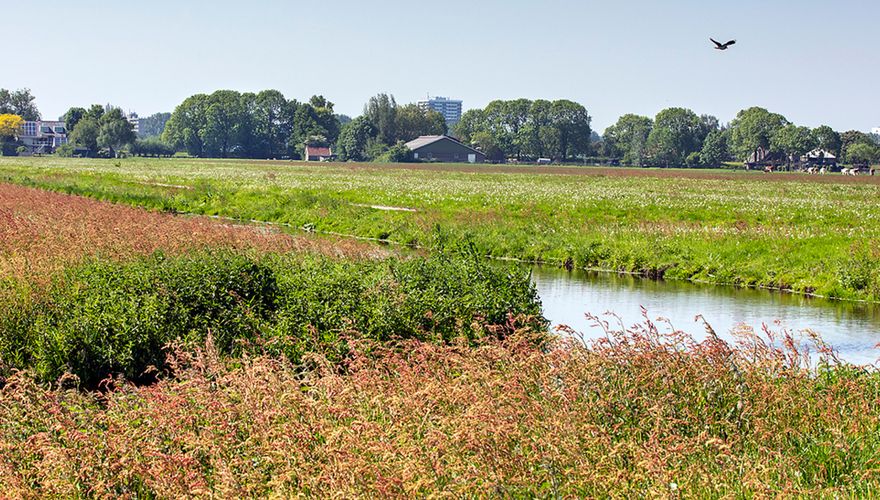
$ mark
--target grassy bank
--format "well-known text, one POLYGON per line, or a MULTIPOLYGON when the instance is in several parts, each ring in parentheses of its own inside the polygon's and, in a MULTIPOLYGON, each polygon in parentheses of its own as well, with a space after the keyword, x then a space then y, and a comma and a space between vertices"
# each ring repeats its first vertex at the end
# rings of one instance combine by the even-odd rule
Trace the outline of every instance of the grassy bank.
POLYGON ((540 347, 520 335, 471 347, 414 342, 395 344, 353 343, 344 371, 316 356, 303 366, 269 355, 229 361, 211 346, 196 353, 179 350, 172 360, 177 376, 149 387, 119 386, 101 395, 38 386, 25 374, 15 375, 0 392, 0 485, 13 497, 341 496, 346 497, 478 496, 547 497, 867 497, 879 494, 878 451, 880 447, 880 376, 844 366, 809 372, 799 351, 768 346, 768 338, 748 337, 740 350, 713 339, 699 344, 681 333, 664 334, 648 326, 638 331, 613 334, 610 341, 587 347, 557 341, 540 347))
POLYGON ((165 347, 175 342, 198 346, 210 332, 221 354, 237 356, 247 352, 275 353, 297 361, 307 352, 319 352, 337 362, 349 336, 383 341, 402 337, 434 341, 473 340, 484 335, 503 335, 515 316, 532 316, 526 321, 537 330, 546 330, 536 292, 525 270, 490 265, 470 247, 453 244, 430 255, 395 255, 370 245, 343 240, 286 235, 272 230, 223 223, 206 218, 185 218, 23 187, 0 185, 0 378, 19 370, 30 370, 39 381, 52 382, 68 373, 76 376, 84 387, 92 388, 109 375, 121 374, 131 380, 150 380, 164 367, 165 347))
POLYGON ((877 222, 880 186, 869 179, 740 173, 721 175, 672 171, 646 177, 642 171, 619 170, 614 174, 592 175, 492 173, 395 169, 384 167, 200 160, 64 160, 48 158, 0 159, 0 179, 154 209, 278 222, 323 231, 386 239, 410 245, 428 245, 438 228, 452 240, 471 240, 482 254, 559 262, 571 261, 575 266, 630 271, 669 278, 754 286, 768 286, 840 298, 880 300, 880 226, 877 222))

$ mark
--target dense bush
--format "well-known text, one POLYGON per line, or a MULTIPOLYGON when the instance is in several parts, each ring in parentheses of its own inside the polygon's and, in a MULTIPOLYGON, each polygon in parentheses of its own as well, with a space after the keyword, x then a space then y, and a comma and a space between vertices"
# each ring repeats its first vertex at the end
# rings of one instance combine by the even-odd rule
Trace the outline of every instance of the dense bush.
POLYGON ((62 144, 56 148, 55 153, 58 157, 67 158, 72 158, 75 154, 75 148, 70 144, 62 144))
POLYGON ((130 146, 129 151, 131 155, 140 156, 169 157, 175 154, 175 149, 170 145, 164 142, 160 138, 140 139, 130 146))
POLYGON ((309 350, 321 350, 332 357, 343 349, 344 336, 355 334, 378 340, 395 337, 435 340, 484 336, 487 325, 507 325, 509 314, 533 315, 532 326, 545 328, 537 295, 525 272, 511 272, 488 264, 474 256, 442 254, 426 259, 350 262, 315 256, 273 255, 256 257, 220 252, 169 258, 161 254, 124 264, 100 260, 67 272, 37 298, 24 293, 0 306, 0 360, 3 370, 32 368, 42 380, 54 380, 67 371, 78 376, 85 386, 92 386, 111 373, 119 373, 138 380, 150 366, 163 367, 165 346, 171 342, 202 343, 210 331, 220 352, 236 355, 248 348, 282 352, 295 361, 309 350))

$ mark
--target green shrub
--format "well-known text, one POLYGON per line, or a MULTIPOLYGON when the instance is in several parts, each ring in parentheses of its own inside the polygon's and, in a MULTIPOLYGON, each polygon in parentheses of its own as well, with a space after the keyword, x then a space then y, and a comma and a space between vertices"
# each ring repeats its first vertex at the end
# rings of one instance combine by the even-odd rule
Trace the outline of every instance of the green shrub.
POLYGON ((471 254, 441 252, 429 258, 379 261, 341 261, 319 256, 285 255, 250 256, 223 251, 168 258, 161 254, 123 264, 101 260, 68 271, 32 304, 23 296, 0 307, 0 359, 5 363, 0 370, 32 368, 40 379, 51 382, 67 372, 77 375, 86 387, 92 387, 110 374, 121 374, 138 381, 150 366, 162 368, 167 344, 177 341, 201 345, 209 333, 221 353, 235 355, 254 349, 285 354, 296 362, 307 351, 320 350, 337 359, 346 351, 345 336, 354 334, 377 340, 412 338, 436 340, 471 339, 484 335, 488 325, 508 325, 510 315, 531 315, 528 325, 539 330, 546 329, 536 291, 525 271, 497 267, 471 254))
POLYGON ((74 156, 75 152, 75 148, 70 144, 62 144, 56 148, 55 153, 57 156, 62 157, 69 158, 74 156))

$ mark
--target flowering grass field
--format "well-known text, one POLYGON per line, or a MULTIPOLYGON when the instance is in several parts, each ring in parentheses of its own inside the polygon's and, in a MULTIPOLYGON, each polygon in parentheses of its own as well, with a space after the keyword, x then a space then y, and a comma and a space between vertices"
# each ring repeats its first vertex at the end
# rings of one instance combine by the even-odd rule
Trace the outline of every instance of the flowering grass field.
POLYGON ((837 298, 880 299, 880 200, 880 184, 871 177, 809 176, 803 174, 719 173, 620 169, 554 168, 541 175, 535 167, 478 170, 479 166, 397 168, 385 166, 172 159, 82 160, 46 158, 0 159, 0 179, 152 209, 278 222, 316 230, 383 239, 410 245, 429 245, 439 231, 448 240, 468 240, 486 255, 573 264, 578 267, 630 271, 656 277, 787 289, 837 298), (410 210, 387 210, 372 207, 396 207, 410 210))
POLYGON ((16 497, 251 497, 255 496, 390 497, 436 496, 567 497, 868 497, 880 494, 880 376, 832 363, 814 373, 789 337, 778 335, 772 348, 766 336, 745 335, 737 348, 713 338, 697 344, 689 336, 647 323, 641 329, 613 333, 603 342, 587 347, 571 341, 537 342, 523 329, 503 341, 489 340, 474 345, 407 342, 396 344, 355 343, 342 366, 316 354, 297 366, 282 358, 259 355, 233 361, 218 354, 209 339, 205 349, 170 352, 173 375, 145 388, 108 380, 111 390, 100 394, 40 386, 25 375, 14 375, 0 391, 0 480, 5 495, 16 497))
POLYGON ((875 369, 843 365, 819 339, 807 339, 820 359, 808 359, 802 339, 785 332, 733 332, 740 342, 730 346, 709 331, 705 342, 649 321, 590 344, 549 334, 534 287, 522 268, 491 264, 482 254, 564 260, 684 278, 785 285, 870 299, 877 289, 876 185, 786 178, 781 182, 744 174, 699 179, 669 171, 658 177, 400 170, 388 168, 203 161, 0 159, 0 225, 0 496, 105 498, 303 496, 711 497, 794 496, 868 497, 880 494, 880 376, 875 369), (430 249, 401 255, 388 247, 170 212, 187 212, 280 222, 325 231, 384 238, 430 249))

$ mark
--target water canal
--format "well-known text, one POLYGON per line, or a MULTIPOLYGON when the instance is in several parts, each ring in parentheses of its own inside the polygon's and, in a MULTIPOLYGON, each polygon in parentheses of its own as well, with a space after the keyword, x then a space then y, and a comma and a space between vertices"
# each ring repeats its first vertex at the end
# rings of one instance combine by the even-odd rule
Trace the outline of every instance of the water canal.
MULTIPOLYGON (((601 329, 585 318, 584 313, 599 315, 611 311, 620 316, 627 327, 643 321, 640 307, 645 306, 652 320, 661 316, 670 319, 674 327, 702 339, 704 334, 702 323, 695 322, 695 316, 701 314, 720 335, 730 338, 729 332, 742 323, 759 331, 764 323, 777 332, 784 327, 796 333, 809 329, 821 335, 824 340, 840 352, 842 359, 859 364, 876 362, 880 356, 880 349, 874 348, 880 341, 880 305, 838 301, 800 296, 784 292, 644 279, 626 275, 564 270, 539 266, 532 269, 532 275, 543 303, 545 316, 551 321, 551 325, 565 324, 591 338, 604 335, 601 329)), ((619 326, 617 320, 608 315, 612 326, 619 326)))

